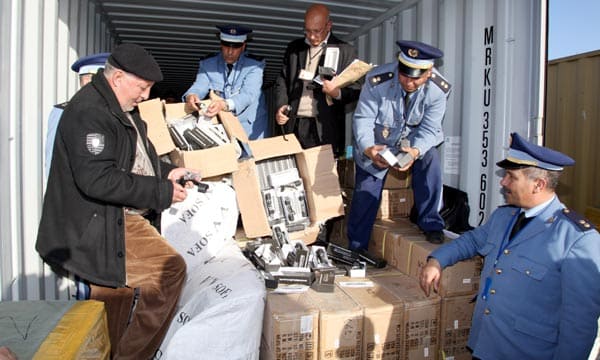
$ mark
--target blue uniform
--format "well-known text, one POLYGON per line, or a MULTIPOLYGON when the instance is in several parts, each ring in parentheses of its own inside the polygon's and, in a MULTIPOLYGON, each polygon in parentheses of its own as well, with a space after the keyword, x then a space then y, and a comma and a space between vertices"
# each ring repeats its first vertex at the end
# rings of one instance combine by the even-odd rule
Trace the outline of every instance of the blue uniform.
POLYGON ((508 242, 509 232, 519 212, 519 208, 508 206, 498 208, 485 224, 438 248, 430 255, 438 260, 443 268, 479 254, 485 259, 468 345, 473 351, 473 356, 484 360, 507 359, 587 359, 597 333, 597 320, 600 314, 600 234, 575 214, 564 209, 558 198, 554 198, 535 218, 508 242))
POLYGON ((412 167, 414 197, 419 216, 418 224, 423 231, 441 231, 444 227, 444 222, 439 213, 442 191, 442 180, 439 156, 436 147, 443 142, 442 122, 446 109, 448 90, 447 82, 434 70, 432 78, 410 95, 410 100, 406 108, 404 102, 405 92, 398 80, 398 62, 378 66, 367 74, 353 120, 353 155, 356 166, 356 177, 352 203, 348 217, 348 235, 351 248, 367 248, 371 232, 380 202, 383 185, 388 169, 378 169, 364 153, 365 149, 377 144, 384 144, 397 153, 398 144, 402 138, 410 139, 411 146, 419 149, 420 155, 412 167))
POLYGON ((268 124, 268 117, 264 97, 261 90, 263 79, 264 62, 253 59, 245 54, 241 55, 228 76, 227 75, 227 67, 222 55, 220 53, 200 61, 199 68, 195 81, 189 90, 184 94, 183 98, 192 93, 197 95, 201 99, 205 98, 211 90, 228 102, 230 110, 239 120, 250 139, 259 139, 267 136, 268 124))
POLYGON ((63 103, 54 106, 51 111, 48 120, 48 127, 46 141, 45 154, 44 175, 44 179, 48 179, 52 157, 52 155, 56 133, 64 108, 67 103, 63 103))

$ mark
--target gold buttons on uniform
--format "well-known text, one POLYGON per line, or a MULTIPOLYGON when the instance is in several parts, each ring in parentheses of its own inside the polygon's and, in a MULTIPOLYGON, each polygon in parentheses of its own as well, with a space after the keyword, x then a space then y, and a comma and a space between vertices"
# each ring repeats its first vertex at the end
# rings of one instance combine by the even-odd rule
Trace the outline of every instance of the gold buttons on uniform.
POLYGON ((484 311, 485 316, 486 315, 488 315, 492 312, 490 310, 486 308, 484 311))
POLYGON ((510 254, 512 252, 508 249, 504 249, 503 253, 506 255, 510 254))
POLYGON ((500 275, 501 273, 502 275, 502 269, 497 269, 495 270, 496 274, 500 275))
POLYGON ((490 292, 490 294, 494 295, 496 292, 496 290, 495 289, 491 289, 490 292))

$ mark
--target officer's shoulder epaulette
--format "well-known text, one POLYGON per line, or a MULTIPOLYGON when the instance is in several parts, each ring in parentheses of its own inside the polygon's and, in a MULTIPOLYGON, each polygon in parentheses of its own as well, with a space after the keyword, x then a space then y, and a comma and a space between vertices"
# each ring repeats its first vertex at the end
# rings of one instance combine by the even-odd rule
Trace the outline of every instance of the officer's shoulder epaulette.
POLYGON ((516 209, 517 208, 513 205, 508 204, 505 204, 497 206, 500 208, 508 207, 512 207, 516 209))
POLYGON ((56 108, 64 110, 68 104, 68 100, 67 102, 65 102, 58 104, 54 105, 55 108, 56 106, 56 108))
POLYGON ((580 214, 568 208, 564 208, 561 212, 564 216, 574 224, 582 231, 587 231, 595 229, 595 225, 583 216, 580 214))
POLYGON ((375 86, 385 82, 393 78, 395 73, 391 72, 386 72, 384 73, 376 74, 372 76, 369 78, 369 82, 371 86, 375 86))
POLYGON ((444 93, 448 93, 450 90, 452 86, 447 80, 438 73, 434 71, 432 71, 431 75, 430 80, 440 88, 444 93))
POLYGON ((245 56, 251 59, 262 62, 264 59, 264 57, 255 54, 247 53, 246 52, 245 56))

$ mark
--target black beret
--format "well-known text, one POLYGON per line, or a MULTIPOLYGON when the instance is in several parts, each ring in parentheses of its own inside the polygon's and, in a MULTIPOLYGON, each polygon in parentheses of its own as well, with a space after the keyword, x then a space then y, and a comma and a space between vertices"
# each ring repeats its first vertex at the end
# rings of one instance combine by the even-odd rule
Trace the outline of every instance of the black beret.
POLYGON ((136 44, 130 43, 126 43, 116 47, 108 58, 108 62, 112 65, 122 70, 133 74, 146 80, 157 82, 162 81, 163 77, 160 67, 154 58, 142 47, 136 44))

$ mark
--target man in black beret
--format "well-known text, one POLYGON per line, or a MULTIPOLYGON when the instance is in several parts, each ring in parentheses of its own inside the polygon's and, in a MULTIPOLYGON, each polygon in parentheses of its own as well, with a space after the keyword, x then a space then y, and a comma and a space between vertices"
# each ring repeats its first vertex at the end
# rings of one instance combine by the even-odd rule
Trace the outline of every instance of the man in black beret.
POLYGON ((178 168, 159 160, 154 148, 148 139, 146 126, 139 116, 137 105, 148 98, 150 90, 154 83, 162 80, 162 73, 154 58, 141 47, 134 44, 123 44, 114 49, 107 61, 105 69, 93 76, 91 83, 75 94, 65 109, 57 130, 52 166, 50 170, 36 246, 37 250, 46 263, 60 271, 73 274, 88 286, 89 298, 104 301, 107 312, 112 355, 116 358, 150 359, 159 346, 172 318, 184 282, 186 266, 181 256, 160 235, 150 221, 157 223, 160 212, 187 197, 186 189, 176 181, 189 172, 198 173, 190 169, 178 168))

